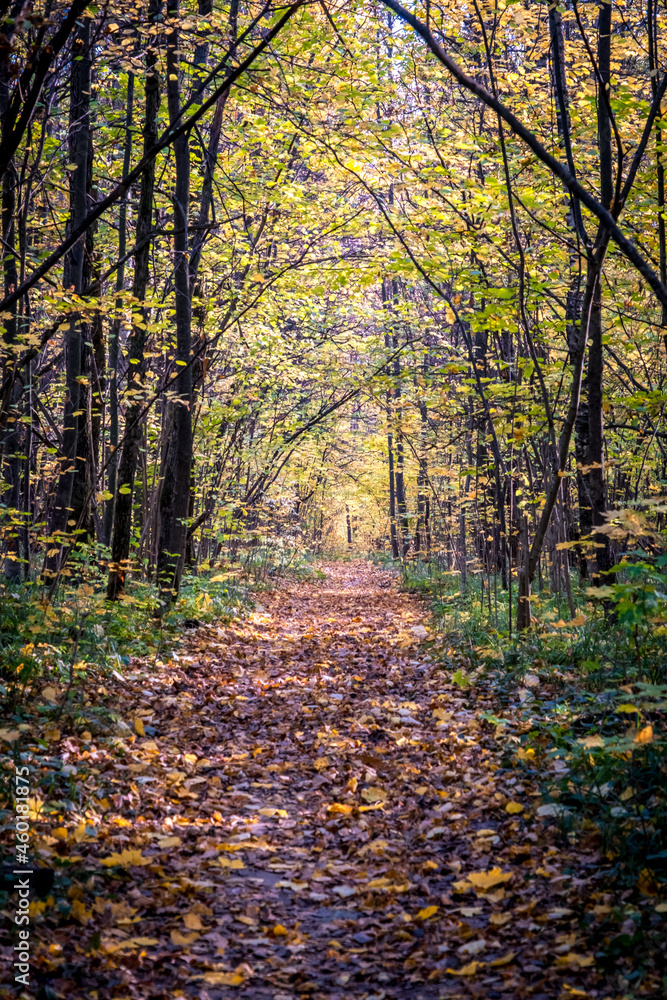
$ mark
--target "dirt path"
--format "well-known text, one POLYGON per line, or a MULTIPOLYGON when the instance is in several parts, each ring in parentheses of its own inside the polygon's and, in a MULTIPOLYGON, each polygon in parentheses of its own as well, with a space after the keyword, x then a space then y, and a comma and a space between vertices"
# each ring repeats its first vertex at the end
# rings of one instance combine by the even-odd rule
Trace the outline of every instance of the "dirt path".
MULTIPOLYGON (((75 923, 53 925, 47 907, 36 932, 50 952, 36 952, 36 966, 57 996, 111 998, 207 997, 211 1000, 289 1000, 304 996, 325 1000, 466 997, 552 998, 606 995, 593 989, 591 960, 577 940, 578 901, 588 890, 584 857, 566 874, 556 832, 535 821, 531 793, 510 770, 499 770, 502 752, 490 726, 479 720, 484 694, 461 692, 428 643, 428 611, 416 600, 397 592, 393 576, 356 562, 327 566, 324 582, 282 584, 247 621, 220 629, 207 626, 189 635, 176 659, 149 674, 138 671, 122 693, 150 734, 92 747, 100 799, 90 803, 82 835, 56 834, 58 853, 95 874, 73 890, 75 923)), ((72 761, 82 761, 81 744, 71 740, 72 761)))

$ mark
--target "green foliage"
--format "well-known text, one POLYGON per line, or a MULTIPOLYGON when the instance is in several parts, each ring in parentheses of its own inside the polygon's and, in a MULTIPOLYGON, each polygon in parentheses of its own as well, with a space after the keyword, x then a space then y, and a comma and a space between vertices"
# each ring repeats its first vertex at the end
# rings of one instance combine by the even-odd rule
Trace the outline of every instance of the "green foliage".
MULTIPOLYGON (((459 576, 438 573, 420 564, 408 564, 403 571, 404 585, 413 592, 429 595, 439 630, 449 645, 465 643, 480 667, 492 676, 499 706, 485 718, 498 729, 498 738, 509 740, 506 764, 541 774, 545 801, 553 803, 553 816, 572 837, 593 837, 602 855, 625 878, 648 888, 667 882, 667 684, 665 676, 667 653, 665 556, 642 552, 629 552, 614 569, 617 581, 598 589, 573 585, 577 604, 583 608, 574 621, 563 622, 557 596, 541 593, 535 603, 540 619, 526 638, 511 640, 507 630, 507 594, 499 602, 498 619, 479 578, 469 573, 465 592, 461 593, 459 576)), ((468 678, 461 670, 454 683, 468 678)))
POLYGON ((131 591, 116 602, 106 601, 106 568, 97 547, 82 546, 73 554, 73 571, 50 600, 40 581, 30 581, 14 586, 0 585, 0 697, 3 714, 22 718, 35 710, 52 714, 56 720, 67 714, 76 725, 87 727, 95 713, 95 687, 112 672, 119 673, 128 667, 132 658, 166 657, 179 639, 185 620, 194 618, 202 622, 228 621, 250 602, 249 590, 232 577, 224 581, 205 575, 187 575, 179 599, 162 617, 159 613, 160 597, 157 587, 139 578, 133 582, 131 591), (45 687, 58 693, 45 703, 41 693, 45 687))

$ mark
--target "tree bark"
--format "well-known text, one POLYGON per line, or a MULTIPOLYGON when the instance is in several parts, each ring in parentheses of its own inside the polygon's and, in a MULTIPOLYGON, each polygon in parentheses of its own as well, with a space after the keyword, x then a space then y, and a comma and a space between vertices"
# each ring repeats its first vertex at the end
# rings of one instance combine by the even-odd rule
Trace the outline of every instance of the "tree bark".
MULTIPOLYGON (((174 212, 174 271, 176 346, 174 360, 178 370, 172 395, 167 404, 166 443, 161 473, 157 567, 157 578, 165 605, 169 604, 178 593, 185 555, 192 461, 192 371, 190 362, 191 338, 191 302, 188 254, 190 159, 188 133, 181 133, 173 143, 176 177, 172 200, 174 212)), ((178 32, 179 0, 168 0, 167 67, 167 97, 170 121, 174 126, 181 112, 179 77, 179 36, 178 32)))
MULTIPOLYGON (((60 543, 68 542, 67 527, 76 528, 79 521, 86 520, 86 461, 90 459, 87 426, 89 385, 85 384, 88 362, 84 323, 73 318, 65 337, 65 362, 66 392, 64 412, 63 442, 59 476, 51 514, 50 529, 60 543)), ((86 215, 88 207, 88 167, 91 144, 90 129, 90 90, 91 84, 90 19, 84 19, 77 25, 73 41, 73 54, 70 99, 69 139, 70 177, 70 216, 68 228, 75 231, 86 215)), ((80 295, 84 287, 86 267, 86 241, 83 235, 72 247, 65 260, 64 285, 80 295)), ((56 575, 60 563, 62 553, 45 560, 45 575, 56 575)))
MULTIPOLYGON (((120 317, 121 301, 119 296, 124 287, 125 275, 125 264, 121 263, 116 273, 116 308, 118 314, 113 320, 109 336, 109 447, 111 453, 108 468, 108 491, 112 496, 105 504, 103 540, 107 545, 111 542, 114 520, 118 462, 119 426, 119 402, 118 387, 120 348, 120 317)), ((130 166, 132 146, 132 126, 135 77, 130 71, 127 78, 127 88, 123 166, 123 176, 127 176, 130 166)), ((122 262, 126 254, 127 196, 121 199, 119 210, 118 256, 122 262)), ((151 76, 152 64, 148 61, 155 58, 153 50, 147 52, 146 99, 147 123, 149 116, 149 88, 154 86, 151 76)), ((148 206, 148 224, 141 226, 143 239, 150 230, 152 203, 152 189, 151 185, 151 202, 148 206)), ((157 135, 156 120, 151 127, 151 145, 155 142, 157 135)), ((133 367, 142 359, 130 358, 130 381, 133 375, 133 367)), ((155 170, 152 163, 147 172, 155 170)), ((135 257, 135 276, 138 263, 135 257)), ((142 298, 147 290, 144 284, 142 298)), ((142 191, 145 181, 145 176, 142 180, 142 191)), ((145 251, 147 256, 149 249, 148 244, 145 251)), ((144 137, 147 130, 144 124, 144 137)))
MULTIPOLYGON (((131 543, 134 484, 142 434, 142 416, 144 405, 135 394, 140 391, 144 369, 144 358, 148 309, 141 308, 138 319, 132 328, 129 346, 128 388, 130 392, 126 414, 123 447, 117 471, 110 570, 107 588, 107 599, 116 600, 124 591, 131 543)), ((139 249, 135 257, 132 294, 134 299, 140 303, 145 300, 149 278, 150 244, 148 237, 151 231, 155 177, 155 159, 149 159, 142 175, 135 236, 139 249)), ((158 116, 160 100, 160 87, 157 48, 150 47, 146 53, 145 112, 143 135, 144 151, 151 149, 157 140, 158 116)), ((150 0, 150 19, 155 20, 161 8, 161 0, 150 0)))

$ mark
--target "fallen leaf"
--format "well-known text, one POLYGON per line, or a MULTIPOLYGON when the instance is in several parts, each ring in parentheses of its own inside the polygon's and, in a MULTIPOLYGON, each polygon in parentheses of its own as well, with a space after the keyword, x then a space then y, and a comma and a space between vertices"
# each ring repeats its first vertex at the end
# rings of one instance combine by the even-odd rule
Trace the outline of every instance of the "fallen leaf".
POLYGON ((340 886, 333 887, 331 891, 342 897, 349 897, 357 893, 357 891, 355 887, 347 885, 342 885, 340 886))
POLYGON ((204 981, 210 985, 219 986, 225 985, 230 986, 238 986, 243 984, 245 978, 241 974, 234 972, 206 972, 203 976, 204 981))
POLYGON ((467 880, 476 889, 480 889, 485 891, 497 885, 510 881, 513 876, 513 872, 503 872, 498 866, 488 871, 475 872, 468 875, 467 880))
POLYGON ((569 952, 567 955, 561 955, 556 957, 556 965, 583 968, 589 967, 595 965, 595 959, 593 955, 583 955, 573 952, 569 952))
POLYGON ((130 849, 128 848, 118 853, 114 853, 104 858, 100 859, 101 864, 109 867, 117 865, 125 867, 138 866, 150 864, 151 860, 143 856, 140 849, 130 849))
POLYGON ((516 952, 511 952, 506 955, 497 959, 493 960, 488 963, 490 967, 500 967, 509 964, 515 960, 516 956, 516 952))
POLYGON ((576 741, 585 748, 588 749, 605 746, 605 739, 598 734, 579 739, 576 741))
POLYGON ((196 932, 188 934, 184 934, 175 929, 171 931, 170 936, 172 943, 178 946, 188 946, 198 939, 201 936, 196 932))
POLYGON ((365 801, 370 803, 386 801, 388 796, 384 789, 376 787, 371 787, 362 789, 361 796, 365 801))
POLYGON ((453 975, 462 976, 472 976, 476 974, 478 970, 485 966, 485 962, 474 961, 458 969, 447 968, 446 972, 453 975))
POLYGON ((171 836, 158 839, 158 846, 161 848, 166 848, 179 846, 182 842, 180 836, 171 836))
POLYGON ((471 956, 479 954, 486 949, 487 944, 485 939, 478 939, 467 943, 466 943, 457 949, 458 953, 465 956, 471 956))

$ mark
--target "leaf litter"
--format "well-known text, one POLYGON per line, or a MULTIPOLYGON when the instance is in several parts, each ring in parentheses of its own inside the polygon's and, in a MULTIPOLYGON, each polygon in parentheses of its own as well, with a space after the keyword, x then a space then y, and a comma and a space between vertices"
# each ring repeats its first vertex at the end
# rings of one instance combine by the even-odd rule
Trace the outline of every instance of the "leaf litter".
MULTIPOLYGON (((614 899, 597 883, 598 857, 564 841, 552 815, 540 815, 539 792, 504 762, 504 749, 481 715, 494 707, 494 691, 454 680, 469 664, 452 650, 445 657, 430 638, 427 611, 418 600, 396 590, 393 575, 356 560, 327 566, 323 582, 286 581, 245 619, 190 631, 169 661, 135 661, 110 696, 121 718, 133 720, 125 733, 54 737, 49 749, 60 756, 86 791, 84 807, 65 800, 49 814, 33 801, 34 860, 57 869, 61 891, 32 902, 32 975, 49 996, 103 999, 189 997, 288 1000, 304 996, 319 1000, 466 997, 531 997, 608 996, 580 920, 585 911, 604 921, 614 899)), ((45 744, 28 741, 26 759, 37 762, 45 744)), ((11 956, 11 941, 3 936, 3 955, 11 956)))

